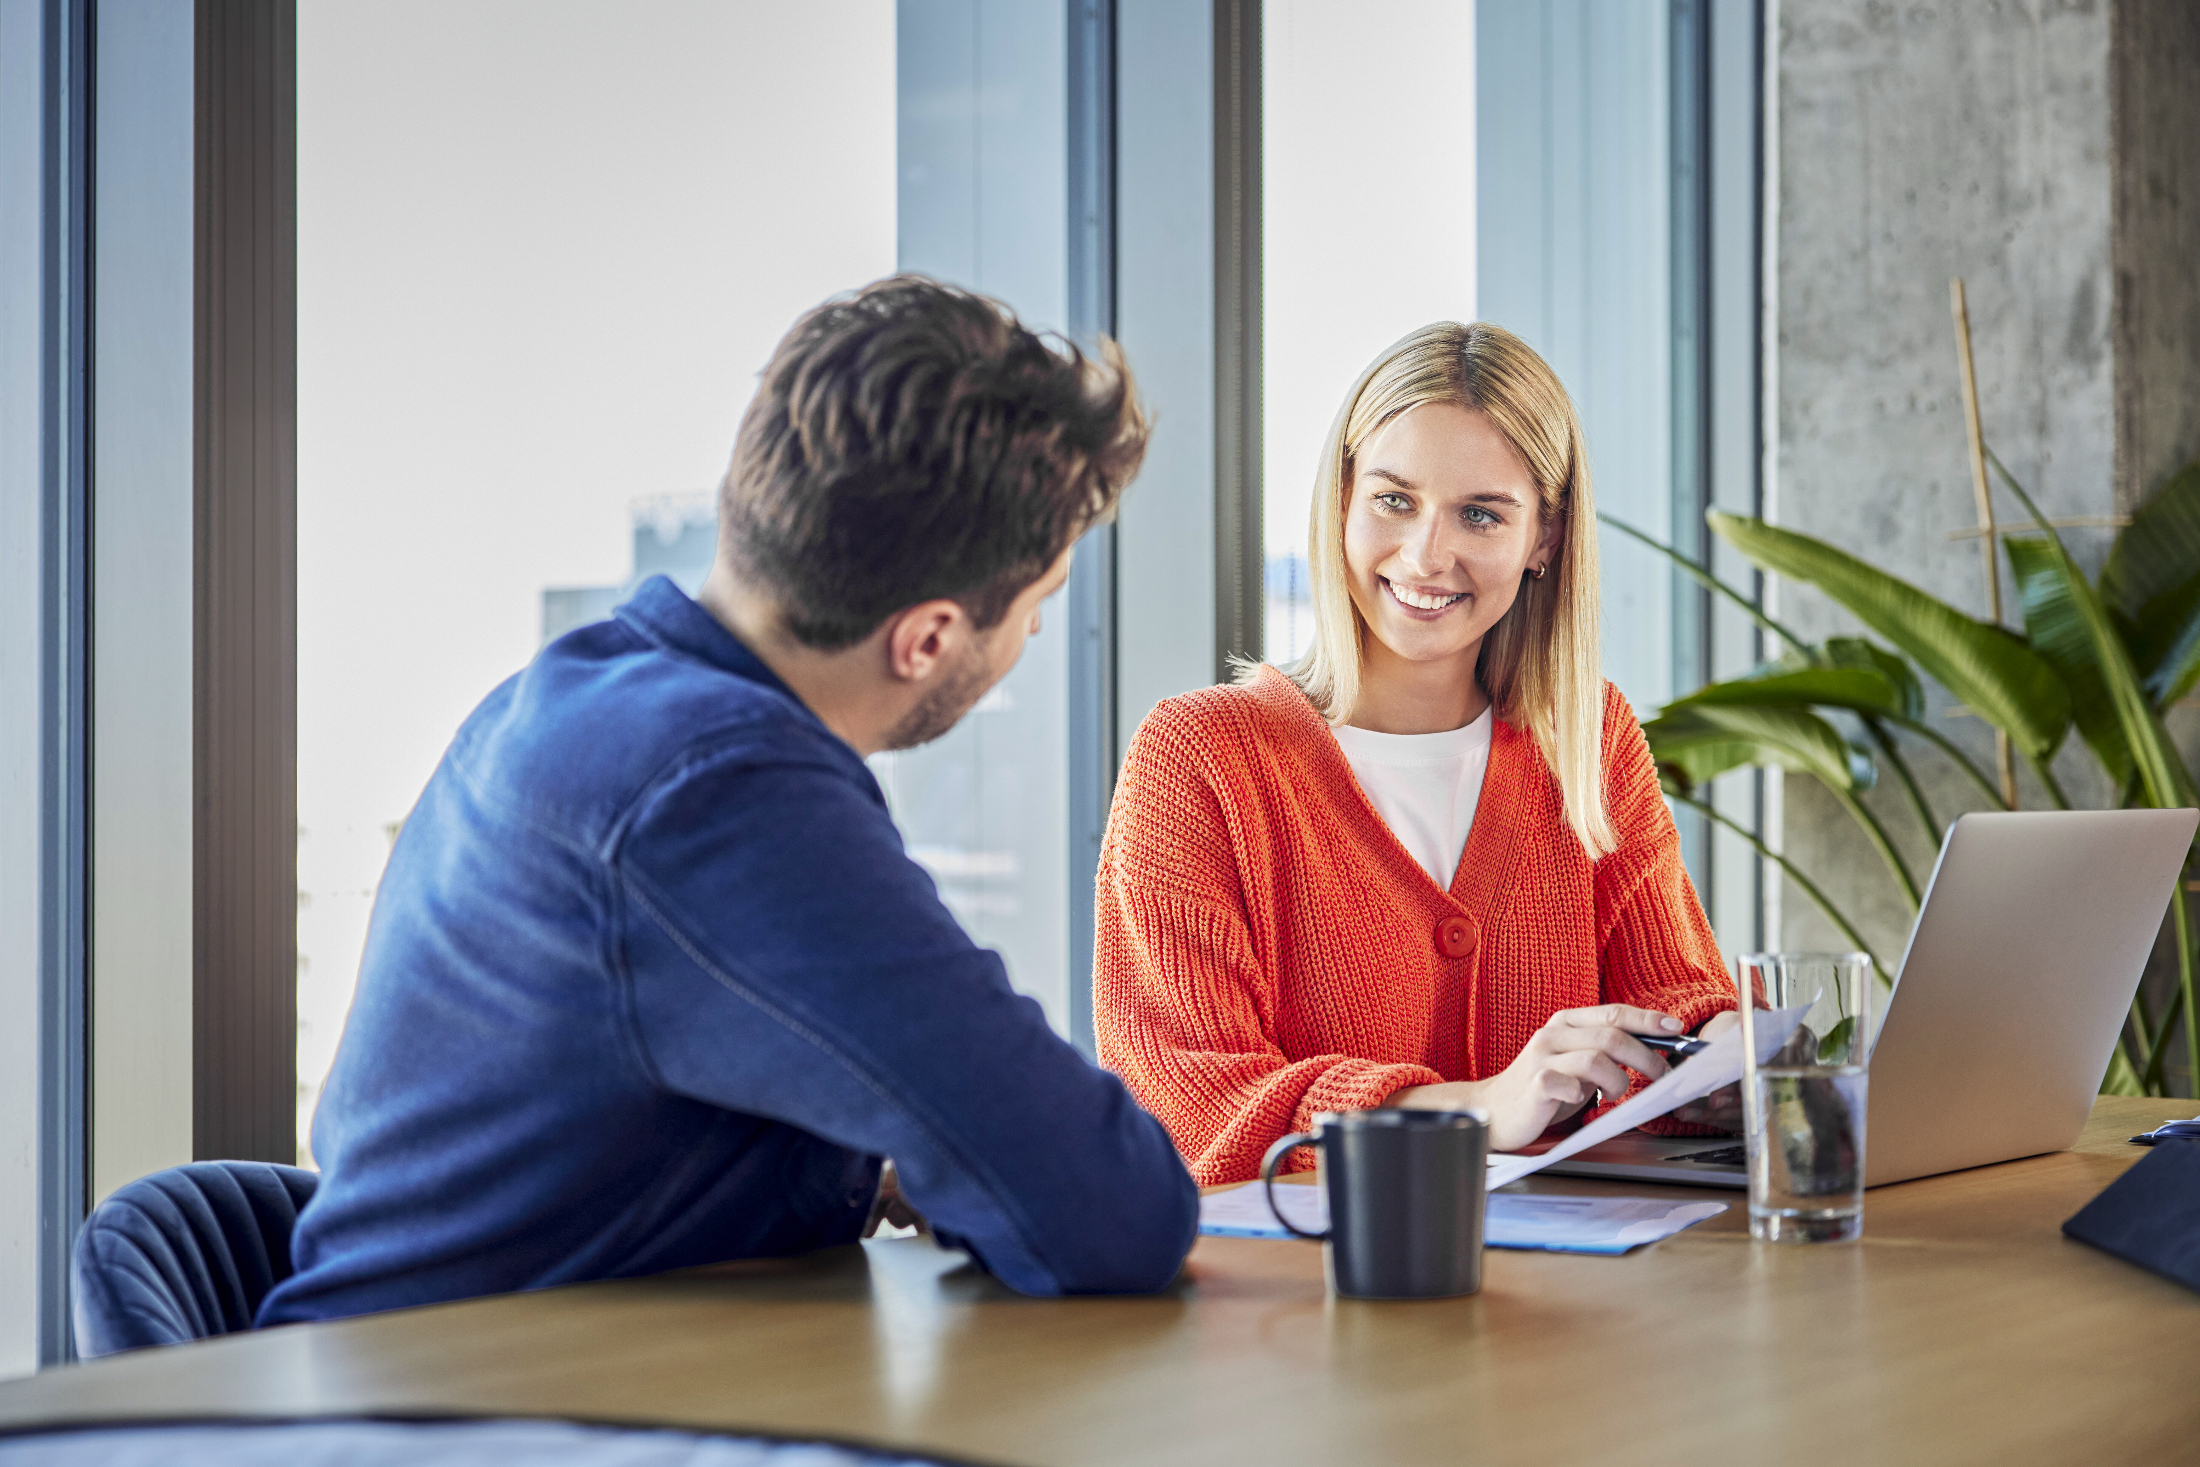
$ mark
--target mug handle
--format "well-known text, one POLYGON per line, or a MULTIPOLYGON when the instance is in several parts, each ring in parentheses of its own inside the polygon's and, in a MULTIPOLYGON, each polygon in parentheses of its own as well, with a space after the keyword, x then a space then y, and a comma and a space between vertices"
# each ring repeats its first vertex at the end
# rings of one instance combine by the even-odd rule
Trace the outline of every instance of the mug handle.
POLYGON ((1318 1144, 1318 1137, 1313 1133, 1294 1133, 1282 1137, 1267 1150, 1260 1167, 1260 1181, 1264 1188, 1267 1203, 1278 1222, 1291 1234, 1314 1241, 1326 1241, 1331 1235, 1329 1231, 1309 1232, 1294 1225, 1276 1205, 1273 1189, 1275 1184, 1275 1168, 1288 1153, 1299 1146, 1318 1144))

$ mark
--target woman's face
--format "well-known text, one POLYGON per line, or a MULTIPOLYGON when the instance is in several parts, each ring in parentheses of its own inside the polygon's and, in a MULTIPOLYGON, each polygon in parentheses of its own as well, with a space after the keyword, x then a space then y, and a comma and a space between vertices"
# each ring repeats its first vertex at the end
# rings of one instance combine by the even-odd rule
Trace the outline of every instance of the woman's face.
POLYGON ((1401 659, 1427 662, 1476 654, 1482 639, 1514 603, 1525 572, 1550 564, 1559 540, 1559 525, 1542 523, 1538 491, 1524 461, 1482 412, 1449 403, 1427 403, 1402 413, 1369 438, 1356 458, 1344 516, 1344 555, 1350 595, 1379 643, 1401 659))

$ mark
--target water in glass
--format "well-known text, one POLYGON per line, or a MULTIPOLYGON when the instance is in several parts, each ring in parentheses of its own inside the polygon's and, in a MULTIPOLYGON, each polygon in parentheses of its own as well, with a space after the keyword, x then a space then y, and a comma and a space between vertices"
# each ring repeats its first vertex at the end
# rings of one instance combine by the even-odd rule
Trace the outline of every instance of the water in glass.
POLYGON ((1753 1236, 1769 1241, 1846 1241, 1862 1233, 1863 1172, 1868 1074, 1862 1065, 1814 1066, 1763 1066, 1758 1069, 1755 1117, 1761 1129, 1748 1148, 1753 1173, 1751 1224, 1753 1236))

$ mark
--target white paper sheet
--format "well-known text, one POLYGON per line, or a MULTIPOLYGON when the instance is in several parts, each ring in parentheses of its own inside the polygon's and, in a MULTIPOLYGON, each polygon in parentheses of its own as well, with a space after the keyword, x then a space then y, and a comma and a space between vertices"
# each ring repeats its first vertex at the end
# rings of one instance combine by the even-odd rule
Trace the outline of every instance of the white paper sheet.
MULTIPOLYGON (((1709 1048, 1679 1063, 1646 1088, 1541 1154, 1500 1154, 1491 1156, 1487 1184, 1492 1189, 1510 1184, 1550 1164, 1662 1116, 1681 1105, 1739 1081, 1742 1074, 1741 1026, 1736 1026, 1712 1041, 1709 1048)), ((1801 1022, 1810 1005, 1800 1005, 1778 1011, 1757 1010, 1754 1015, 1759 1064, 1770 1061, 1801 1022)))
MULTIPOLYGON (((1290 1237, 1266 1202, 1263 1185, 1257 1181, 1206 1195, 1201 1198, 1199 1231, 1203 1234, 1273 1238, 1290 1237)), ((1274 1190, 1278 1209, 1297 1227, 1317 1234, 1328 1227, 1327 1197, 1321 1186, 1279 1182, 1274 1190)))
MULTIPOLYGON (((1726 1203, 1626 1197, 1596 1197, 1543 1194, 1499 1194, 1488 1197, 1484 1240, 1488 1247, 1613 1255, 1672 1235, 1727 1208, 1726 1203)), ((1281 1239, 1291 1236, 1269 1208, 1260 1184, 1254 1183, 1202 1198, 1200 1230, 1203 1234, 1281 1239)), ((1302 1229, 1319 1233, 1329 1225, 1325 1192, 1318 1186, 1287 1184, 1275 1188, 1277 1207, 1302 1229)))

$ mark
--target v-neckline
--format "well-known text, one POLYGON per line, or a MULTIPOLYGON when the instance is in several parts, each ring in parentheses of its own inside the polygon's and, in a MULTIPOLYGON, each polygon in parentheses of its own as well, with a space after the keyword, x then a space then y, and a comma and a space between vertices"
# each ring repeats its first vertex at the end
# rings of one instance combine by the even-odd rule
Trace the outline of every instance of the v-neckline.
POLYGON ((1490 747, 1475 815, 1449 887, 1440 888, 1424 866, 1408 852, 1360 783, 1331 727, 1293 681, 1270 665, 1262 673, 1272 695, 1288 697, 1312 727, 1316 741, 1332 764, 1331 775, 1340 775, 1360 804, 1361 810, 1388 843, 1393 860, 1480 924, 1494 899, 1511 856, 1517 829, 1515 791, 1519 788, 1520 760, 1533 751, 1531 743, 1493 710, 1490 747))

